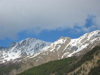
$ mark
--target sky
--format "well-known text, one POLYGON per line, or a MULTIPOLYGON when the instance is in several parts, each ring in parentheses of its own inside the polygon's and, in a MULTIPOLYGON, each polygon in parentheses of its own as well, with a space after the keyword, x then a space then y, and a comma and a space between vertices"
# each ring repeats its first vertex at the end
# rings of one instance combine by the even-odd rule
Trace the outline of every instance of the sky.
POLYGON ((17 42, 23 39, 31 37, 49 42, 53 42, 60 38, 62 36, 66 37, 77 38, 86 33, 96 30, 100 30, 100 0, 0 0, 0 46, 7 47, 13 42, 15 41, 17 42))

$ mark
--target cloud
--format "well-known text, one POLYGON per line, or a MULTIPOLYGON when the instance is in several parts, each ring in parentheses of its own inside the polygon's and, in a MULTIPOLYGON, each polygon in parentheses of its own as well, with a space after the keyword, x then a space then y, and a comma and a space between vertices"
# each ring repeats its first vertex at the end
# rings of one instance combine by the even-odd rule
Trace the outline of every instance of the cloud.
POLYGON ((84 25, 80 27, 81 26, 74 26, 74 30, 76 30, 78 32, 86 32, 84 33, 89 32, 99 29, 100 29, 100 23, 98 23, 99 21, 99 19, 97 19, 97 16, 92 14, 89 14, 86 19, 86 21, 84 25))
POLYGON ((85 26, 86 22, 86 18, 87 20, 89 14, 92 14, 96 16, 93 20, 93 21, 95 24, 91 26, 90 27, 94 28, 93 26, 97 27, 96 28, 100 28, 100 0, 0 0, 0 39, 7 38, 16 38, 19 32, 24 31, 24 30, 28 32, 29 31, 37 33, 41 32, 43 30, 54 30, 59 29, 74 28, 75 26, 82 27, 84 31, 88 31, 89 29, 89 26, 87 29, 85 26))

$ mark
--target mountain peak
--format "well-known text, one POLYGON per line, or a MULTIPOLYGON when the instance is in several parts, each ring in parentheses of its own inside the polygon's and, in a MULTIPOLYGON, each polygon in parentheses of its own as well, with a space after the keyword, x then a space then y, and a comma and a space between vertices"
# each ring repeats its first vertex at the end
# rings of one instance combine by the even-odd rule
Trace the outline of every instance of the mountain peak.
MULTIPOLYGON (((31 67, 34 65, 34 66, 38 66, 39 65, 50 61, 57 60, 70 57, 75 56, 79 56, 83 55, 87 52, 89 51, 94 47, 98 45, 100 45, 100 31, 98 30, 96 31, 94 31, 90 33, 87 33, 80 37, 75 39, 72 39, 68 37, 61 37, 56 41, 52 43, 50 43, 36 39, 32 38, 28 38, 18 42, 14 42, 11 47, 7 50, 0 50, 1 54, 0 61, 0 63, 5 63, 5 61, 7 61, 14 60, 12 61, 16 63, 16 61, 26 63, 32 64, 31 67), (20 59, 17 59, 18 58, 20 59)), ((24 68, 26 71, 26 65, 25 63, 25 68, 24 68)))
POLYGON ((63 36, 58 39, 72 39, 69 37, 63 37, 63 36))
POLYGON ((18 58, 25 56, 33 55, 35 53, 39 51, 46 46, 48 46, 50 43, 51 45, 51 43, 40 40, 33 38, 29 38, 25 39, 21 41, 17 42, 13 42, 8 48, 6 48, 5 52, 4 49, 2 50, 2 48, 0 49, 1 51, 4 51, 2 55, 2 57, 1 57, 3 62, 12 60, 18 58))
MULTIPOLYGON (((71 39, 70 37, 60 37, 58 40, 51 44, 51 43, 40 40, 33 38, 28 38, 18 42, 13 42, 7 50, 6 49, 4 53, 3 51, 2 57, 1 57, 3 61, 5 60, 9 61, 11 59, 15 59, 20 57, 33 55, 35 53, 39 52, 43 52, 42 54, 44 54, 45 56, 45 54, 49 55, 49 52, 53 57, 53 53, 51 52, 55 52, 55 56, 57 54, 58 59, 59 59, 72 56, 77 53, 83 50, 84 50, 84 49, 89 47, 90 48, 94 47, 94 45, 98 44, 98 43, 100 40, 100 30, 97 30, 90 33, 87 33, 80 37, 75 39, 71 39), (46 50, 47 53, 45 53, 46 50)), ((2 48, 1 52, 3 50, 2 48)))

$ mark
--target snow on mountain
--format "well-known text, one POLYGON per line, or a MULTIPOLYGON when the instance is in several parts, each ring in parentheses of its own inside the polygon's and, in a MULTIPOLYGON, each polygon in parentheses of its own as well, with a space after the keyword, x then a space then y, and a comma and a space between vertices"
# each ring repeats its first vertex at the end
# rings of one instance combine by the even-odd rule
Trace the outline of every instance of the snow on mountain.
POLYGON ((32 61, 34 64, 35 65, 40 65, 40 64, 48 62, 48 61, 57 60, 64 58, 70 57, 74 55, 77 56, 81 55, 92 49, 93 47, 99 44, 100 44, 100 30, 96 30, 98 31, 94 31, 90 33, 87 33, 80 37, 75 39, 72 39, 68 37, 62 37, 53 43, 48 46, 44 47, 42 50, 37 53, 36 53, 33 55, 26 58, 24 59, 29 59, 27 60, 32 59, 34 60, 32 61))
POLYGON ((75 39, 72 39, 68 37, 62 37, 53 43, 50 43, 52 44, 43 41, 32 38, 30 38, 23 40, 19 42, 15 42, 8 48, 0 48, 0 62, 3 62, 15 59, 18 60, 15 58, 20 58, 20 60, 24 60, 24 61, 28 60, 29 62, 29 60, 33 63, 35 64, 33 65, 40 65, 40 64, 48 62, 48 61, 57 60, 73 56, 73 55, 78 56, 84 54, 88 51, 91 50, 91 49, 99 44, 100 44, 100 30, 96 30, 98 31, 94 31, 90 33, 87 33, 80 37, 75 39))
POLYGON ((2 48, 1 46, 0 51, 0 62, 10 61, 11 60, 26 56, 31 55, 32 55, 37 52, 38 52, 43 48, 46 46, 50 45, 50 43, 48 42, 43 41, 32 38, 28 38, 19 42, 13 42, 10 46, 9 48, 2 48))
POLYGON ((42 65, 40 64, 46 63, 50 61, 64 59, 62 58, 67 58, 73 56, 79 56, 84 54, 89 51, 94 47, 99 45, 100 47, 100 30, 96 30, 98 31, 94 31, 90 33, 87 33, 80 37, 75 39, 72 39, 68 37, 62 37, 56 41, 52 43, 51 44, 43 41, 31 38, 26 39, 19 42, 15 42, 8 48, 0 48, 0 63, 2 63, 6 61, 8 61, 10 62, 5 63, 3 64, 15 63, 15 64, 17 63, 22 64, 20 68, 16 70, 17 69, 12 70, 11 73, 13 75, 15 75, 15 72, 18 73, 22 72, 26 70, 35 66, 42 65), (10 60, 14 60, 13 61, 9 61, 10 60))
POLYGON ((96 30, 98 31, 92 31, 94 32, 84 34, 84 35, 79 38, 75 39, 71 39, 71 40, 68 46, 66 46, 65 51, 65 53, 68 51, 72 51, 71 53, 69 52, 69 54, 65 54, 62 56, 62 59, 64 56, 67 57, 65 56, 70 57, 74 55, 74 54, 80 52, 81 50, 85 50, 84 49, 89 47, 90 45, 92 47, 94 44, 94 47, 96 42, 98 44, 100 41, 100 30, 96 30))

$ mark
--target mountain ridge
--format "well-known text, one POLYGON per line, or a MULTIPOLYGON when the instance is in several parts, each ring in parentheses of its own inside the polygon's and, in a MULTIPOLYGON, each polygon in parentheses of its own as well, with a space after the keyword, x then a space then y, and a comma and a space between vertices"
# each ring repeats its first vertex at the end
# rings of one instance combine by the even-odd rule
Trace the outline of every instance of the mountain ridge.
POLYGON ((34 38, 28 38, 18 42, 14 42, 8 48, 2 48, 0 49, 0 52, 2 55, 1 55, 1 59, 0 60, 1 62, 5 62, 8 61, 22 57, 22 56, 32 55, 42 49, 43 47, 48 46, 50 43, 49 42, 45 42, 46 41, 39 40, 34 38), (2 59, 3 59, 3 60, 2 59), (2 61, 1 60, 2 60, 2 61))
POLYGON ((14 69, 9 72, 9 75, 15 75, 24 71, 35 66, 36 66, 46 63, 50 61, 58 60, 71 57, 74 56, 78 56, 76 57, 83 55, 89 51, 96 46, 100 45, 100 30, 96 30, 98 31, 94 31, 90 33, 87 33, 80 37, 75 39, 72 39, 68 37, 62 37, 60 38, 56 41, 47 46, 46 46, 39 51, 35 53, 32 55, 31 55, 17 59, 16 59, 13 61, 10 62, 14 63, 18 62, 16 63, 21 63, 21 68, 20 66, 19 70, 14 69))
POLYGON ((99 72, 100 68, 99 68, 100 66, 100 46, 97 46, 93 48, 93 49, 82 56, 80 57, 74 57, 76 56, 72 57, 66 58, 59 60, 51 61, 47 63, 40 65, 36 67, 31 68, 31 69, 26 70, 26 71, 19 74, 17 75, 93 75, 97 74, 95 75, 100 75, 100 70, 99 72), (97 67, 98 69, 96 69, 97 67))

